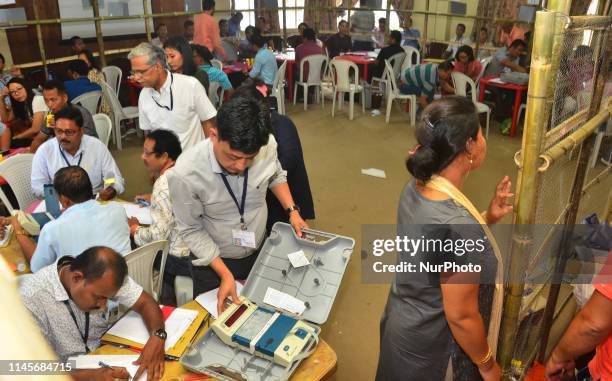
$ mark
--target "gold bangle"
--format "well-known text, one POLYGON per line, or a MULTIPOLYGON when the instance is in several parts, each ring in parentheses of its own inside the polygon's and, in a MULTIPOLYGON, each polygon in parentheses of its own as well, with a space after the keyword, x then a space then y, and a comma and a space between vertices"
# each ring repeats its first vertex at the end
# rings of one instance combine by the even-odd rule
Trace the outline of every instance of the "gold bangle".
POLYGON ((26 230, 22 229, 24 230, 15 231, 15 235, 22 235, 28 237, 29 237, 29 233, 26 230))
POLYGON ((492 353, 491 349, 489 349, 486 355, 481 359, 476 362, 477 365, 483 365, 487 363, 492 357, 492 353))

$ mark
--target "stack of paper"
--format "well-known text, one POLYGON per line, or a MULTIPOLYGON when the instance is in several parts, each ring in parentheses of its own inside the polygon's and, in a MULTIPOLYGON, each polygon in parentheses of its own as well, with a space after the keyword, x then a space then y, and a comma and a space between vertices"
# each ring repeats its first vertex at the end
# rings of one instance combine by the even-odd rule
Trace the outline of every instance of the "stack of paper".
MULTIPOLYGON (((218 318, 217 307, 217 302, 218 288, 213 290, 203 293, 196 297, 196 301, 204 308, 216 319, 218 318)), ((240 296, 243 286, 238 282, 236 282, 236 293, 240 296)))
MULTIPOLYGON (((144 345, 150 337, 149 332, 146 327, 142 318, 136 311, 130 311, 115 324, 107 333, 108 334, 129 340, 144 345)), ((196 318, 198 314, 198 311, 180 308, 175 308, 165 322, 165 329, 168 335, 165 344, 165 350, 167 351, 174 346, 187 330, 196 318)))
MULTIPOLYGON (((115 367, 124 367, 133 379, 138 369, 139 365, 133 365, 133 362, 138 359, 139 355, 79 355, 81 356, 70 357, 68 361, 75 361, 75 369, 96 369, 101 368, 100 363, 101 362, 107 365, 115 367)), ((147 380, 147 372, 145 371, 139 378, 139 380, 147 380)))

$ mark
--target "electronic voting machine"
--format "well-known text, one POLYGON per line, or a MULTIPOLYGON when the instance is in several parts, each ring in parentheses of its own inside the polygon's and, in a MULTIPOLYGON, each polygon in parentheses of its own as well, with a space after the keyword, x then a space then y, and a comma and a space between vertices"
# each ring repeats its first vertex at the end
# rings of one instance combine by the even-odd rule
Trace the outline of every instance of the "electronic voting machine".
POLYGON ((211 324, 211 328, 196 342, 180 360, 183 366, 195 372, 206 374, 223 381, 239 380, 244 381, 258 381, 287 380, 303 359, 315 351, 320 331, 319 325, 327 320, 354 246, 354 240, 350 238, 303 228, 306 237, 299 238, 289 224, 276 223, 261 250, 242 291, 240 304, 232 304, 211 324), (284 310, 274 306, 269 298, 273 293, 286 296, 301 305, 300 312, 284 310), (290 261, 289 254, 302 253, 306 261, 298 265, 290 261))

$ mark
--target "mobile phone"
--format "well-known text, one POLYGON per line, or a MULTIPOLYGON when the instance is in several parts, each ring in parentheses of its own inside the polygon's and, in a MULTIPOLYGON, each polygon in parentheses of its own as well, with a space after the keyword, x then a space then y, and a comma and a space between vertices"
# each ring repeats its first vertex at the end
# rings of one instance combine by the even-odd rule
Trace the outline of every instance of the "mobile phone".
POLYGON ((58 198, 54 188, 52 184, 44 184, 44 195, 46 211, 53 216, 57 218, 60 214, 60 206, 58 198))

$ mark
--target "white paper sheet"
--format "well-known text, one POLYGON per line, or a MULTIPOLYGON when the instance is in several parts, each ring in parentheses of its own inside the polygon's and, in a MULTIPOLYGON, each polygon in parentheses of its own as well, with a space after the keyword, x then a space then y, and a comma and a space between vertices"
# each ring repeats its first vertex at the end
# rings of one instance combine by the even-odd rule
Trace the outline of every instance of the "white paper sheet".
POLYGON ((296 268, 309 265, 310 263, 304 252, 301 250, 288 254, 288 257, 293 267, 296 268))
POLYGON ((381 178, 386 178, 386 174, 384 170, 373 168, 368 168, 366 169, 361 169, 361 173, 365 175, 381 178))
POLYGON ((42 213, 46 212, 46 204, 44 200, 41 200, 37 206, 33 211, 33 213, 42 213))
MULTIPOLYGON (((121 367, 125 368, 133 379, 138 369, 138 365, 131 364, 138 359, 139 355, 79 355, 81 356, 70 357, 68 361, 75 361, 75 365, 76 369, 96 369, 102 367, 98 364, 101 362, 110 366, 121 367)), ((145 371, 139 378, 139 380, 147 380, 147 372, 145 371)))
POLYGON ((268 287, 263 301, 268 304, 280 309, 300 315, 306 309, 304 302, 290 295, 272 288, 268 287))
POLYGON ((140 224, 144 225, 148 225, 152 224, 151 210, 150 207, 142 207, 137 204, 125 202, 118 203, 123 206, 125 210, 128 217, 133 217, 137 218, 140 224))
MULTIPOLYGON (((218 288, 213 290, 203 293, 196 297, 196 301, 204 308, 216 319, 218 318, 217 307, 217 302, 218 288)), ((243 285, 236 281, 236 293, 240 296, 242 291, 243 285)))
MULTIPOLYGON (((134 311, 130 311, 117 322, 107 333, 119 337, 133 341, 144 345, 147 341, 149 337, 149 333, 140 315, 134 311)), ((165 344, 166 351, 173 347, 197 317, 198 311, 180 308, 176 308, 165 321, 165 329, 167 333, 167 338, 165 344)))
POLYGON ((502 80, 500 79, 502 78, 494 78, 489 81, 490 83, 494 83, 505 84, 506 82, 502 80))

